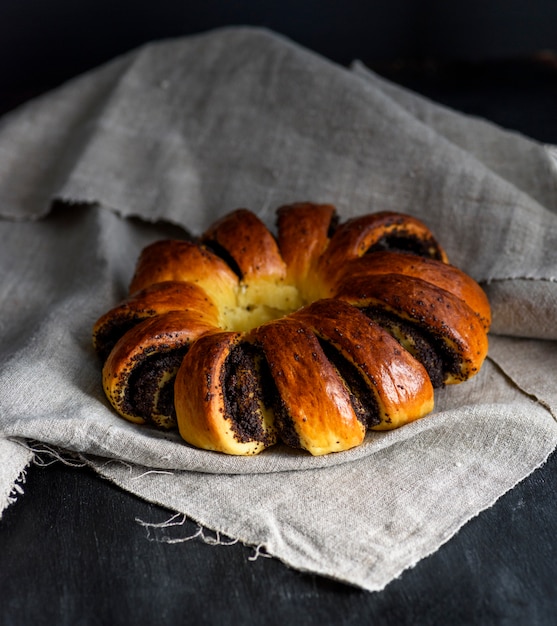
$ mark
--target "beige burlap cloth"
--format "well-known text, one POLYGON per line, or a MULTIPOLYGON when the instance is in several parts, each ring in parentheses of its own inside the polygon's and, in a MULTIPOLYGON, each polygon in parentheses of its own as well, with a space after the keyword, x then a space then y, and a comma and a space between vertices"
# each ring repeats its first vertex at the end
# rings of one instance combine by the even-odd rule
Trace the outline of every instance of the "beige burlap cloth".
POLYGON ((0 511, 23 489, 16 481, 33 456, 31 441, 74 453, 111 481, 146 499, 182 512, 203 526, 259 547, 291 566, 376 591, 448 540, 460 527, 543 463, 557 443, 557 177, 550 149, 528 139, 436 105, 384 81, 360 65, 342 68, 270 32, 247 28, 234 28, 144 46, 64 85, 2 118, 0 127, 1 331, 0 390, 0 511), (275 448, 255 458, 235 458, 192 449, 172 434, 162 434, 121 421, 108 407, 100 383, 100 367, 90 344, 93 321, 123 296, 140 249, 154 239, 187 231, 197 234, 219 216, 237 207, 249 207, 271 226, 277 205, 299 200, 334 203, 343 218, 376 210, 407 211, 425 220, 445 246, 452 261, 483 283, 491 299, 495 317, 489 357, 480 374, 468 383, 439 391, 434 415, 390 433, 371 433, 362 447, 317 459, 296 451, 275 448))

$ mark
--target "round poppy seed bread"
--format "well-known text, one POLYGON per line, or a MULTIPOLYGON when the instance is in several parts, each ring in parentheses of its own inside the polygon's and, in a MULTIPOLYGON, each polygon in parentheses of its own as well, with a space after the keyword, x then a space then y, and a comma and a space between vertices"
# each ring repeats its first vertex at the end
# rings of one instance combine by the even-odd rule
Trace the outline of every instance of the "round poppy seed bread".
POLYGON ((185 442, 203 449, 238 455, 253 455, 279 442, 318 455, 349 449, 362 443, 368 430, 395 429, 433 411, 435 387, 462 382, 478 372, 487 354, 491 310, 483 290, 471 277, 449 263, 446 254, 427 227, 413 216, 389 212, 373 213, 339 223, 334 206, 299 203, 278 208, 276 238, 254 213, 242 208, 219 219, 196 241, 168 240, 155 242, 141 251, 127 298, 98 319, 93 330, 93 343, 103 362, 103 386, 110 403, 121 416, 138 424, 148 423, 161 428, 177 428, 185 442))

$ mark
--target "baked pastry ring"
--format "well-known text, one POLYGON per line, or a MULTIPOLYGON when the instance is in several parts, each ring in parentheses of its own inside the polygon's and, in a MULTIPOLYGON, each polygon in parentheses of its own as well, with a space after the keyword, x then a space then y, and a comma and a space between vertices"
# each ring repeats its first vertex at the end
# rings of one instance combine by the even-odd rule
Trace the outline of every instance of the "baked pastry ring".
POLYGON ((199 448, 237 455, 254 455, 278 442, 319 455, 350 449, 362 443, 368 430, 393 429, 429 414, 434 407, 434 388, 467 380, 478 372, 487 354, 491 313, 486 294, 472 278, 449 263, 446 254, 427 227, 413 216, 389 212, 373 213, 338 224, 334 206, 298 203, 277 209, 277 238, 253 212, 240 208, 217 221, 196 241, 168 240, 155 242, 141 251, 126 299, 99 318, 93 329, 93 343, 103 363, 103 386, 110 403, 121 416, 131 421, 167 429, 177 427, 184 441, 199 448))

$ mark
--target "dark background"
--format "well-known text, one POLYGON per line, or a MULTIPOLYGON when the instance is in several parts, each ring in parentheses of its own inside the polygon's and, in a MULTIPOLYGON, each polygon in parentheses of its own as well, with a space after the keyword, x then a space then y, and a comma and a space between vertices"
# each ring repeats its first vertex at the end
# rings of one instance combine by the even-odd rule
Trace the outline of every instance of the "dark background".
POLYGON ((492 61, 534 57, 557 52, 557 0, 469 0, 465 3, 448 0, 304 0, 220 0, 160 0, 156 2, 123 0, 0 0, 0 91, 11 105, 102 63, 147 41, 190 34, 226 25, 250 24, 273 29, 341 64, 346 64, 357 58, 372 66, 391 67, 396 63, 442 63, 492 61))
MULTIPOLYGON (((117 489, 88 470, 55 463, 46 467, 31 465, 17 502, 8 508, 0 524, 0 626, 203 624, 299 624, 307 626, 378 624, 392 626, 480 625, 553 626, 557 623, 557 453, 546 464, 461 529, 455 537, 379 593, 372 594, 315 576, 290 570, 275 559, 260 558, 252 562, 253 550, 240 544, 216 547, 197 539, 174 544, 151 540, 136 519, 157 522, 168 519, 172 513, 117 489)), ((475 114, 543 141, 557 144, 557 0, 442 1, 382 0, 378 2, 265 0, 123 2, 98 0, 0 0, 0 113, 145 42, 199 32, 225 25, 249 24, 273 29, 343 65, 357 58, 385 76, 460 111, 475 114)), ((190 521, 175 530, 177 539, 196 534, 196 525, 190 521)), ((548 384, 555 383, 555 372, 548 372, 548 384)))

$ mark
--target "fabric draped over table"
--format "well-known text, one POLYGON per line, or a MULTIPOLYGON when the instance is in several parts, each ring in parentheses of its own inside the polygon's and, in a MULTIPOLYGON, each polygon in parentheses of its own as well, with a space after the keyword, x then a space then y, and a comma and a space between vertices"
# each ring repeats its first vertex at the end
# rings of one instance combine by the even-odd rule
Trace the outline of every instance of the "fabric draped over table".
POLYGON ((0 512, 24 489, 17 481, 33 458, 34 441, 73 455, 127 491, 182 513, 206 527, 265 550, 288 565, 376 591, 451 538, 466 521, 480 513, 546 460, 557 445, 557 169, 552 149, 520 135, 438 105, 386 81, 357 62, 350 69, 339 66, 278 35, 261 29, 235 27, 143 46, 77 78, 5 115, 0 122, 0 228, 2 235, 0 407, 0 512), (253 458, 238 458, 192 449, 174 433, 162 433, 125 422, 109 408, 101 387, 100 364, 90 343, 93 321, 124 296, 140 249, 160 237, 197 235, 218 217, 238 207, 249 207, 272 228, 277 206, 304 200, 335 204, 342 219, 380 209, 407 212, 425 221, 445 247, 451 261, 482 283, 490 298, 494 317, 489 356, 480 374, 467 383, 439 390, 433 415, 391 433, 370 433, 362 447, 318 458, 279 446, 253 458))

